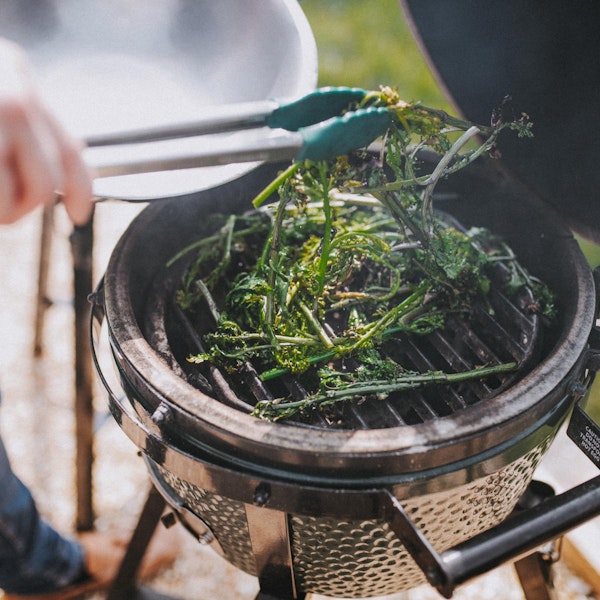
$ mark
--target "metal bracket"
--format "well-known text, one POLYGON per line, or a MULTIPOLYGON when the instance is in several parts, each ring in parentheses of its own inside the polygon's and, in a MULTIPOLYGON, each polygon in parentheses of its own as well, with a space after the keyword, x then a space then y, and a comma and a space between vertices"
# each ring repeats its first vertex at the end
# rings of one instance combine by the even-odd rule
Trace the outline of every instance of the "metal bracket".
POLYGON ((168 505, 173 509, 176 520, 201 544, 206 545, 210 545, 215 552, 222 557, 224 557, 224 552, 215 534, 212 529, 206 521, 183 503, 181 499, 173 492, 169 486, 163 479, 159 473, 154 463, 146 456, 144 456, 147 469, 154 487, 168 505))
POLYGON ((450 598, 452 594, 452 587, 448 588, 448 582, 440 556, 427 539, 412 521, 397 498, 388 490, 383 490, 384 500, 384 516, 389 526, 402 542, 409 553, 427 577, 428 581, 440 591, 446 598, 450 598))
POLYGON ((248 529, 255 559, 261 593, 257 597, 262 599, 275 598, 279 600, 301 600, 305 598, 305 594, 296 586, 290 543, 290 537, 288 517, 287 513, 257 505, 245 504, 248 529))

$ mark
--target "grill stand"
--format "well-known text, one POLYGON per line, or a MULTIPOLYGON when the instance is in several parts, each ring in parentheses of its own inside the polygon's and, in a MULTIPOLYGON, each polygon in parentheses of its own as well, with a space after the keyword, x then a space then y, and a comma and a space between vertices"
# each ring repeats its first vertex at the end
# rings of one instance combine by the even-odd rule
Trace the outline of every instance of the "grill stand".
MULTIPOLYGON (((246 505, 246 512, 252 545, 257 567, 260 590, 254 600, 305 600, 306 596, 296 585, 292 562, 287 514, 281 511, 264 508, 258 501, 256 506, 246 505)), ((481 567, 482 559, 467 573, 454 577, 452 567, 452 550, 440 555, 434 550, 411 521, 396 498, 389 494, 390 502, 387 508, 390 525, 427 576, 428 580, 445 598, 451 598, 456 584, 461 583, 473 576, 484 573, 486 569, 481 567)), ((105 600, 176 600, 136 586, 135 577, 146 550, 167 503, 159 491, 153 486, 150 491, 116 578, 105 600)), ((556 558, 554 554, 541 551, 534 551, 515 561, 514 565, 526 600, 555 600, 552 576, 552 565, 556 558)), ((527 508, 544 504, 548 498, 547 492, 548 486, 533 480, 526 492, 527 508), (539 495, 540 485, 544 495, 539 495)), ((175 523, 172 518, 162 518, 167 527, 175 523)), ((498 566, 504 561, 492 559, 492 567, 498 566)), ((480 546, 475 544, 476 551, 481 554, 480 546)), ((600 484, 597 477, 596 487, 600 484)))
POLYGON ((136 575, 146 550, 166 506, 166 502, 156 489, 152 486, 131 539, 117 575, 107 595, 106 600, 177 600, 171 597, 160 594, 146 588, 137 587, 135 583, 136 575))
MULTIPOLYGON (((524 557, 514 563, 515 570, 526 599, 531 600, 558 600, 555 596, 554 591, 552 565, 560 558, 560 549, 562 545, 562 537, 548 547, 547 551, 540 550, 524 557)), ((553 497, 555 493, 552 486, 533 480, 517 505, 515 512, 531 508, 538 505, 542 502, 553 497)))
POLYGON ((537 552, 517 561, 514 566, 526 600, 555 600, 554 588, 552 580, 552 566, 553 560, 543 553, 537 552))

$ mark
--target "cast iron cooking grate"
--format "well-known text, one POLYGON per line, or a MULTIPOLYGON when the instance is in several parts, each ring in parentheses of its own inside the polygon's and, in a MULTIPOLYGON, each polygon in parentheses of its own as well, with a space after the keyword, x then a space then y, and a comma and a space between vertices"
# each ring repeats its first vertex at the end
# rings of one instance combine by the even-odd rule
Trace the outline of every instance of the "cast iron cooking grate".
MULTIPOLYGON (((499 281, 506 276, 505 267, 499 262, 493 281, 489 304, 476 306, 470 314, 450 316, 445 328, 425 335, 398 335, 385 345, 386 358, 400 363, 410 370, 454 373, 473 369, 482 365, 494 365, 514 361, 519 365, 517 371, 451 385, 438 384, 416 390, 393 393, 384 399, 368 398, 339 403, 325 412, 315 411, 286 419, 286 423, 301 426, 346 429, 374 429, 413 425, 454 414, 481 401, 492 397, 513 384, 535 360, 540 346, 541 333, 540 318, 532 309, 534 299, 530 289, 525 288, 512 300, 500 291, 499 281)), ((209 309, 198 311, 202 318, 193 320, 176 305, 175 300, 169 300, 164 323, 165 335, 159 349, 162 355, 168 354, 180 374, 201 391, 245 413, 250 413, 258 401, 287 397, 297 400, 312 392, 305 380, 286 375, 264 384, 254 366, 248 362, 236 373, 227 375, 213 366, 190 364, 186 357, 205 351, 203 336, 214 327, 209 309)), ((157 322, 151 326, 156 331, 157 322)))

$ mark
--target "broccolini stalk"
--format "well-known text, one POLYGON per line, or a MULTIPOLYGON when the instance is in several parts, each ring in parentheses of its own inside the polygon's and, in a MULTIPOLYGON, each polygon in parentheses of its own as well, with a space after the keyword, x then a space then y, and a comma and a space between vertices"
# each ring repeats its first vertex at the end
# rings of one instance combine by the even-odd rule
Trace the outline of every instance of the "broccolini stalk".
MULTIPOLYGON (((226 300, 220 311, 212 310, 219 325, 205 336, 207 352, 189 358, 193 363, 209 362, 231 372, 250 359, 266 382, 288 373, 320 382, 302 401, 285 398, 257 403, 254 414, 271 421, 355 398, 378 397, 423 385, 446 384, 515 370, 516 363, 478 366, 463 373, 412 373, 385 354, 382 346, 399 334, 421 335, 443 327, 448 315, 470 310, 476 302, 486 303, 491 265, 506 260, 513 290, 535 281, 519 267, 511 267, 515 256, 501 243, 501 252, 484 250, 479 238, 455 228, 434 215, 432 199, 437 183, 487 153, 493 153, 499 133, 507 128, 522 136, 531 135, 531 126, 524 114, 517 122, 496 121, 488 126, 476 125, 433 108, 401 101, 396 91, 386 87, 367 95, 361 105, 387 107, 394 117, 380 156, 361 150, 332 161, 294 163, 279 175, 252 203, 258 208, 277 191, 280 199, 274 204, 260 209, 256 216, 232 220, 210 244, 198 244, 201 249, 184 282, 186 306, 194 311, 194 294, 207 298, 212 287, 226 300), (242 256, 249 269, 238 274, 232 249, 237 244, 249 246, 248 240, 263 240, 242 256), (441 155, 430 173, 422 173, 419 151, 427 146, 441 155), (207 260, 209 247, 221 246, 220 259, 207 260), (205 287, 193 282, 198 278, 207 282, 205 287), (257 218, 267 213, 271 219, 257 218)), ((550 306, 552 295, 539 293, 550 306)))

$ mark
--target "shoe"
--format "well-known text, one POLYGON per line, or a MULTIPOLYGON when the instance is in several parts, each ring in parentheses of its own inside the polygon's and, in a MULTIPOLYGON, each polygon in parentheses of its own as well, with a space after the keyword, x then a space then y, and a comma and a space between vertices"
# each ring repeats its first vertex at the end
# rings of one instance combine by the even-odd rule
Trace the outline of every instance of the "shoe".
MULTIPOLYGON (((24 595, 8 593, 0 596, 0 600, 75 600, 93 592, 109 589, 118 571, 124 556, 129 540, 120 534, 94 531, 81 534, 77 537, 84 548, 86 555, 86 570, 90 574, 88 578, 57 591, 45 593, 24 595)), ((181 545, 180 528, 176 526, 168 529, 159 525, 156 532, 146 550, 138 573, 137 580, 142 582, 155 576, 162 570, 172 565, 179 553, 181 545)))

